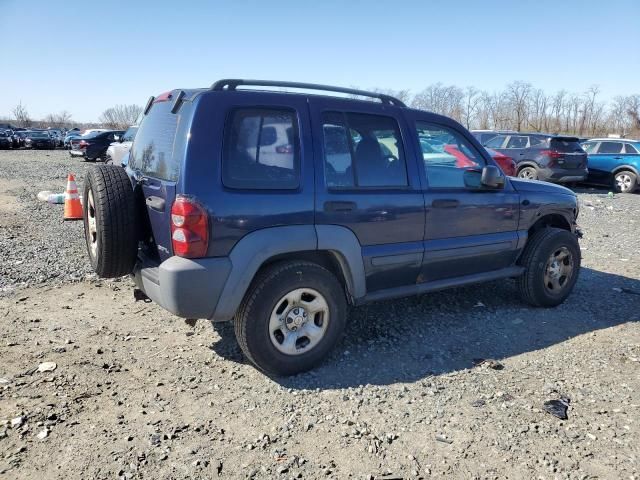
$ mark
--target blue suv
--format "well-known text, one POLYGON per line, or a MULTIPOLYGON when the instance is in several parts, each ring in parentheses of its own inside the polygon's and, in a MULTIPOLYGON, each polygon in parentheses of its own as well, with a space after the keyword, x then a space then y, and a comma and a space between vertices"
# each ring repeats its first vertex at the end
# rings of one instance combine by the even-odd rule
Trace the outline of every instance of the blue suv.
POLYGON ((579 207, 574 193, 563 187, 531 180, 506 178, 474 137, 458 123, 446 117, 406 107, 400 100, 378 93, 303 83, 236 80, 222 80, 203 90, 174 90, 149 99, 126 168, 106 164, 90 169, 84 183, 85 233, 89 257, 94 270, 104 278, 132 274, 139 289, 136 294, 147 296, 179 317, 217 322, 233 320, 238 343, 249 360, 268 374, 288 375, 311 369, 336 345, 345 327, 348 306, 492 280, 514 278, 525 302, 538 307, 553 307, 567 299, 578 277, 581 262, 576 221, 579 207), (358 99, 307 93, 312 90, 353 95, 358 99), (297 89, 300 93, 273 91, 278 88, 297 89))
POLYGON ((637 189, 640 178, 640 141, 620 139, 604 138, 602 139, 591 139, 583 143, 582 147, 588 153, 588 167, 589 173, 586 181, 591 184, 609 186, 617 192, 624 193, 631 193, 637 189))

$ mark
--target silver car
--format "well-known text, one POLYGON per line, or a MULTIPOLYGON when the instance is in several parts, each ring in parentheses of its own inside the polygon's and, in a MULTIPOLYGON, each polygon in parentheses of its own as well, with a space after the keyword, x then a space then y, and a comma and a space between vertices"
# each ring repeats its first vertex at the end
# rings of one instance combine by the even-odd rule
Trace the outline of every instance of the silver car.
POLYGON ((106 152, 106 163, 109 164, 121 165, 124 158, 129 152, 139 126, 130 126, 120 138, 115 142, 111 143, 106 152))

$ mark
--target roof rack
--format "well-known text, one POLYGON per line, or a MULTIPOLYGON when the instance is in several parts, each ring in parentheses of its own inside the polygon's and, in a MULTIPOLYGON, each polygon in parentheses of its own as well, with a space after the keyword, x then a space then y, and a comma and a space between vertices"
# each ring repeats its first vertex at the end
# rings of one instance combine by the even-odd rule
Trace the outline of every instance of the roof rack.
POLYGON ((390 95, 362 90, 308 83, 280 81, 257 80, 237 79, 223 79, 217 81, 211 86, 211 90, 236 90, 238 86, 259 86, 274 87, 293 88, 313 90, 319 90, 349 94, 369 97, 379 99, 382 103, 402 107, 407 107, 402 101, 390 95))

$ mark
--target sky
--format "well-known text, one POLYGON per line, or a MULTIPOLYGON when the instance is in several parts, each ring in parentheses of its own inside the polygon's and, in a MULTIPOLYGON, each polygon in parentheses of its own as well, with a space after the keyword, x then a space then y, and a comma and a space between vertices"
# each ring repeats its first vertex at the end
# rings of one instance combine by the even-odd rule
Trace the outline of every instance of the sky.
POLYGON ((260 1, 238 0, 216 1, 112 0, 96 1, 0 0, 0 36, 5 46, 0 67, 0 117, 10 117, 14 106, 21 101, 33 119, 67 109, 78 122, 96 121, 102 111, 117 104, 145 104, 147 97, 175 88, 204 87, 223 77, 298 81, 364 88, 410 89, 414 94, 435 82, 495 91, 516 80, 526 81, 550 93, 563 89, 579 93, 596 84, 603 100, 640 92, 640 0, 539 0, 535 1, 469 0, 382 0, 260 1))

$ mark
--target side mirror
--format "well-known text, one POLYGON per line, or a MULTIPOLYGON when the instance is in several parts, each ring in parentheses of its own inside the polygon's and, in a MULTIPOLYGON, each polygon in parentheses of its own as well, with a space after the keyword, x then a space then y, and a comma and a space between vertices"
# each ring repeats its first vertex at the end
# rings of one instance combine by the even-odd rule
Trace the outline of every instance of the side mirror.
POLYGON ((493 165, 487 165, 482 169, 481 178, 480 182, 482 186, 495 189, 503 188, 505 183, 505 177, 501 170, 497 166, 493 165))
POLYGON ((118 142, 122 141, 120 139, 122 138, 118 135, 114 135, 114 141, 118 142))

